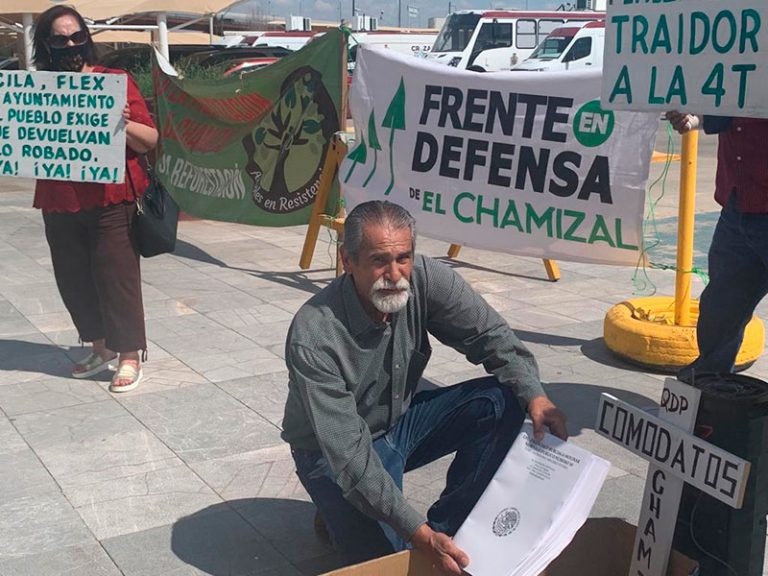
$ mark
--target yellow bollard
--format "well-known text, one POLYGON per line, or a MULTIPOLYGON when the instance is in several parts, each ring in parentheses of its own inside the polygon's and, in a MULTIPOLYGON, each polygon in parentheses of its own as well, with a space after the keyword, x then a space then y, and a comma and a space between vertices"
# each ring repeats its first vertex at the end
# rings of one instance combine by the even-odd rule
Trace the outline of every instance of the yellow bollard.
POLYGON ((674 324, 678 326, 690 326, 696 323, 691 323, 691 271, 693 264, 693 249, 695 208, 696 174, 698 150, 698 130, 693 130, 683 135, 680 174, 680 189, 678 231, 675 292, 674 324))
MULTIPOLYGON (((693 264, 693 250, 698 132, 692 131, 683 136, 681 162, 677 260, 674 298, 661 296, 636 298, 622 302, 612 307, 604 318, 604 339, 607 347, 619 357, 644 367, 665 372, 673 372, 695 360, 698 355, 696 336, 696 325, 699 313, 698 301, 691 298, 691 272, 693 264)), ((763 353, 765 336, 763 322, 754 316, 745 329, 744 339, 736 360, 737 370, 746 368, 763 353)))

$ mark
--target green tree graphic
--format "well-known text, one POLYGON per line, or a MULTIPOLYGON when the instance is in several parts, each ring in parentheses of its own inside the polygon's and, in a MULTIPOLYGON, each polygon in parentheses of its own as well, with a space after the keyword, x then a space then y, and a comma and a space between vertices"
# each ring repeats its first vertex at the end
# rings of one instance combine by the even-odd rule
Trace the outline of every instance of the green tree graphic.
POLYGON ((366 187, 375 173, 377 168, 377 152, 382 149, 377 135, 375 119, 375 110, 372 110, 369 117, 368 128, 369 146, 374 152, 374 162, 372 170, 367 178, 363 183, 363 187, 366 187))
POLYGON ((272 193, 283 194, 295 191, 311 178, 321 157, 325 139, 322 124, 326 115, 319 106, 315 92, 317 81, 308 73, 298 77, 289 85, 271 113, 253 133, 254 147, 254 158, 264 169, 259 183, 262 188, 272 193))
POLYGON ((401 80, 397 90, 389 105, 383 121, 382 126, 386 128, 390 128, 389 151, 390 157, 390 167, 391 179, 384 195, 389 195, 394 185, 393 147, 395 134, 396 130, 403 130, 406 128, 405 117, 405 92, 403 79, 401 76, 401 80))
POLYGON ((361 133, 360 144, 353 149, 348 156, 348 159, 352 160, 352 163, 345 178, 344 182, 347 183, 358 163, 366 164, 367 158, 367 148, 364 137, 361 133))

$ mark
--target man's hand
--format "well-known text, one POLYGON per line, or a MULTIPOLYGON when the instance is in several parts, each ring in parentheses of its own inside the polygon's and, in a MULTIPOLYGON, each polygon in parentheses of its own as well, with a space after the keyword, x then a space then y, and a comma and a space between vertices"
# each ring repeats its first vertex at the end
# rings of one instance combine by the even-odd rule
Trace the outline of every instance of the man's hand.
POLYGON ((566 416, 545 396, 538 396, 529 401, 528 407, 528 413, 533 423, 534 435, 535 440, 539 441, 543 439, 544 433, 544 426, 548 427, 551 433, 563 440, 567 440, 568 434, 566 424, 566 416))
POLYGON ((458 576, 462 575, 462 569, 468 565, 469 561, 467 554, 457 547, 449 536, 443 533, 434 531, 426 524, 422 524, 414 533, 410 541, 415 548, 426 554, 440 571, 447 575, 458 576))
POLYGON ((679 133, 684 134, 699 127, 700 120, 698 116, 679 112, 677 111, 670 111, 665 114, 665 118, 670 122, 673 128, 679 133))

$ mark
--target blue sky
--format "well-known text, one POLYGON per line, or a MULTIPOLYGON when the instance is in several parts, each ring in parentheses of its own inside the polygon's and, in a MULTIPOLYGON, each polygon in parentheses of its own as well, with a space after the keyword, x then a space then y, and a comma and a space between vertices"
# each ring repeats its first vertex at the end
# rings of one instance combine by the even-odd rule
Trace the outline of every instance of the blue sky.
MULTIPOLYGON (((338 20, 340 11, 343 17, 349 19, 352 13, 352 0, 249 0, 230 10, 232 12, 260 14, 265 13, 281 17, 291 15, 300 15, 320 20, 338 20)), ((449 7, 449 0, 400 0, 403 26, 423 27, 427 25, 427 19, 431 17, 445 16, 449 7), (412 18, 408 23, 407 6, 415 6, 419 12, 419 18, 412 18)), ((555 9, 563 2, 559 0, 506 0, 502 2, 491 0, 450 0, 451 10, 497 8, 501 7, 511 9, 555 9)), ((378 17, 383 25, 397 25, 398 0, 355 0, 355 8, 361 13, 378 17)))

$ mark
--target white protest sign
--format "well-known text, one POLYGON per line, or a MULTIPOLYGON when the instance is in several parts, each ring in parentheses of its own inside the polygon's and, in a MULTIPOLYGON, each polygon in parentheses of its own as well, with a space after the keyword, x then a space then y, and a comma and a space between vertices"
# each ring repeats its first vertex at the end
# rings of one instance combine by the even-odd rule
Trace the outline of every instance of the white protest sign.
POLYGON ((750 466, 749 462, 729 453, 612 396, 604 393, 600 399, 595 430, 601 435, 619 444, 657 466, 666 473, 677 476, 707 494, 735 508, 742 506, 750 466))
POLYGON ((764 22, 765 0, 669 0, 649 2, 610 0, 607 8, 602 105, 610 109, 664 111, 674 109, 703 114, 751 117, 768 117, 768 62, 765 57, 768 46, 768 22, 764 22))
POLYGON ((0 176, 106 183, 122 183, 124 178, 125 156, 125 123, 121 117, 127 98, 127 80, 123 74, 90 74, 55 72, 0 71, 0 176))
POLYGON ((361 44, 350 94, 350 104, 357 137, 338 173, 348 209, 370 199, 388 200, 406 207, 416 219, 419 234, 461 245, 529 256, 608 264, 636 265, 640 254, 645 188, 659 116, 652 114, 603 111, 600 106, 600 71, 573 71, 565 73, 473 73, 361 44))
MULTIPOLYGON (((676 475, 670 475, 652 462, 648 470, 629 574, 649 576, 665 576, 667 572, 684 480, 676 475)), ((687 433, 692 432, 695 425, 701 394, 699 390, 672 378, 667 378, 662 393, 659 418, 687 433)))

